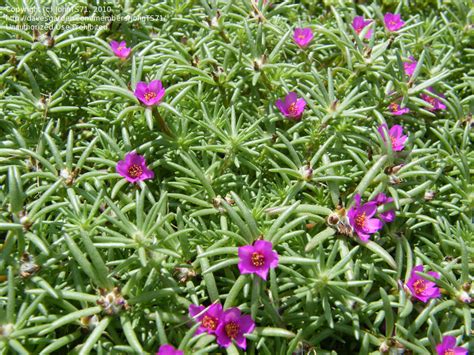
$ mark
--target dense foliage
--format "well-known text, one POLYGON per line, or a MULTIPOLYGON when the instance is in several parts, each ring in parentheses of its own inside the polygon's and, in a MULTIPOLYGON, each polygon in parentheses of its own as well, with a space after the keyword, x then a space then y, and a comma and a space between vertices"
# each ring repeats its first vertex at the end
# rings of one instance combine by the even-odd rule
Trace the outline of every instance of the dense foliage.
POLYGON ((162 344, 170 344, 192 354, 244 352, 235 345, 220 348, 213 334, 194 335, 198 325, 188 314, 189 305, 236 307, 253 319, 257 328, 247 335, 247 354, 366 353, 433 353, 445 335, 453 335, 466 350, 472 342, 474 229, 472 225, 474 154, 472 150, 473 50, 472 3, 468 0, 434 1, 392 1, 358 4, 346 1, 254 2, 250 0, 118 1, 98 5, 91 1, 5 1, 0 30, 0 353, 155 353, 162 344), (238 249, 259 239, 270 240, 280 260, 264 280, 256 274, 240 273, 238 249), (396 218, 364 241, 345 213, 351 209, 363 219, 356 197, 360 193, 362 204, 375 199, 381 192, 391 199, 378 207, 377 215, 394 210, 396 218), (115 167, 133 150, 146 158, 149 179, 133 182, 115 167), (159 105, 146 106, 144 92, 135 96, 138 81, 160 80, 166 92, 159 105), (287 116, 274 104, 292 91, 307 102, 301 118, 287 116), (55 17, 39 24, 51 26, 53 30, 16 28, 16 24, 33 25, 28 13, 41 13, 47 4, 55 17), (413 296, 406 284, 412 276, 412 283, 422 277, 434 287, 427 302, 413 296), (298 46, 293 38, 294 27, 310 27, 314 36, 307 45, 298 46), (400 125, 408 138, 398 146, 387 144, 389 127, 400 125), (405 25, 394 32, 384 26, 384 13, 400 13, 405 25), (110 47, 110 41, 125 41, 132 51, 121 58, 110 47), (374 20, 358 34, 352 24, 355 15, 374 20), (394 102, 406 109, 401 115, 388 108, 394 102), (416 59, 410 76, 405 65, 416 59), (424 272, 414 273, 414 265, 424 265, 424 272), (435 111, 434 99, 446 108, 435 111), (99 16, 116 16, 105 23, 99 16))

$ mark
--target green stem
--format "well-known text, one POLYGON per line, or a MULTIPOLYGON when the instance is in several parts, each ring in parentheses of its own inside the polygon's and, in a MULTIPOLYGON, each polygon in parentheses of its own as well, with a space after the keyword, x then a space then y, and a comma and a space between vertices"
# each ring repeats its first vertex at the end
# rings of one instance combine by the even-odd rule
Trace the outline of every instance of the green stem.
POLYGON ((173 132, 170 129, 168 125, 161 115, 157 108, 156 113, 156 117, 158 121, 158 125, 159 125, 161 131, 165 134, 171 138, 175 138, 175 136, 173 132))

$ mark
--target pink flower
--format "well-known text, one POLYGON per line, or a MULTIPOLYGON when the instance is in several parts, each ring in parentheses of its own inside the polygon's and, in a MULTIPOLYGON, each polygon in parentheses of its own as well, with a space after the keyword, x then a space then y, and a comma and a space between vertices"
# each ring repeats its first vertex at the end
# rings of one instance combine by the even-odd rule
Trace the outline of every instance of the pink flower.
MULTIPOLYGON (((413 297, 418 299, 425 303, 430 299, 440 297, 440 291, 435 282, 431 282, 416 274, 416 272, 423 272, 425 266, 421 265, 418 265, 412 270, 410 279, 406 283, 406 285, 413 297)), ((435 278, 439 279, 440 277, 438 273, 430 271, 426 273, 435 278)))
POLYGON ((400 151, 404 149, 405 142, 409 138, 405 135, 403 135, 403 127, 399 125, 395 125, 390 128, 390 131, 385 123, 384 125, 379 126, 378 131, 381 135, 384 141, 387 141, 386 132, 388 129, 389 138, 392 144, 392 150, 395 151, 400 151))
MULTIPOLYGON (((357 34, 360 34, 363 29, 367 26, 371 24, 373 22, 370 19, 366 21, 363 16, 356 16, 353 20, 352 25, 354 29, 357 34)), ((374 29, 369 29, 366 34, 364 38, 368 39, 372 36, 373 30, 374 29)))
POLYGON ((249 274, 253 273, 266 280, 270 268, 275 268, 278 266, 279 260, 278 254, 272 249, 273 245, 270 241, 258 240, 252 245, 243 246, 238 248, 239 261, 238 266, 241 274, 249 274))
POLYGON ((385 13, 384 18, 384 22, 387 29, 392 32, 398 30, 405 25, 405 23, 401 18, 400 14, 385 13))
MULTIPOLYGON (((429 109, 430 111, 445 110, 446 106, 438 99, 429 95, 425 94, 421 94, 421 98, 432 106, 433 107, 429 109)), ((432 87, 429 87, 427 90, 432 93, 443 98, 445 97, 443 96, 445 95, 436 93, 432 87)))
POLYGON ((249 315, 241 315, 239 308, 231 308, 223 313, 220 323, 215 333, 217 337, 217 343, 221 346, 226 348, 230 346, 233 340, 234 340, 239 347, 245 350, 246 348, 246 339, 243 335, 252 333, 255 328, 255 323, 249 315))
POLYGON ((136 182, 154 178, 154 172, 148 169, 146 165, 145 158, 135 152, 131 152, 125 155, 125 159, 118 162, 116 166, 116 171, 127 180, 132 183, 136 183, 136 182))
POLYGON ((182 350, 178 350, 173 347, 174 346, 167 344, 161 345, 156 355, 184 355, 184 353, 182 350))
MULTIPOLYGON (((378 194, 377 194, 373 201, 375 202, 377 206, 379 206, 390 203, 394 201, 392 197, 387 197, 384 193, 380 193, 378 194)), ((379 216, 383 221, 387 223, 392 222, 395 218, 395 214, 394 210, 390 210, 380 214, 379 216)))
POLYGON ((160 80, 153 80, 148 84, 144 82, 138 82, 135 89, 134 93, 137 98, 144 104, 148 106, 158 105, 163 97, 165 93, 165 89, 164 89, 160 80))
POLYGON ((293 39, 298 46, 302 48, 307 47, 310 42, 313 38, 313 33, 311 29, 312 28, 295 28, 293 36, 293 39))
POLYGON ((350 224, 361 240, 365 242, 370 238, 370 235, 375 233, 383 227, 383 222, 376 218, 371 218, 377 213, 377 207, 376 203, 372 201, 364 204, 360 206, 361 198, 360 194, 354 195, 355 205, 349 210, 347 215, 349 220, 350 224))
POLYGON ((306 101, 302 98, 297 99, 297 95, 295 92, 291 92, 286 95, 284 101, 278 99, 275 104, 282 114, 287 117, 291 119, 299 120, 304 110, 306 105, 306 101))
POLYGON ((124 60, 129 56, 131 52, 131 48, 126 47, 126 43, 125 41, 121 41, 120 43, 116 41, 111 41, 110 44, 111 48, 115 55, 123 60, 124 60))
POLYGON ((468 355, 468 350, 462 347, 456 347, 456 338, 453 336, 444 336, 442 342, 436 346, 436 350, 438 355, 468 355))
POLYGON ((410 112, 410 109, 406 107, 402 108, 401 107, 398 103, 394 102, 392 102, 388 107, 392 114, 397 116, 402 115, 406 113, 410 112))
POLYGON ((413 74, 415 70, 418 63, 414 58, 415 57, 411 56, 409 57, 410 61, 404 62, 403 65, 406 76, 407 75, 411 77, 413 74))
POLYGON ((222 314, 222 306, 217 303, 208 307, 193 305, 192 303, 189 307, 189 315, 200 323, 201 325, 197 330, 195 334, 200 334, 204 332, 211 334, 215 333, 220 321, 222 314))

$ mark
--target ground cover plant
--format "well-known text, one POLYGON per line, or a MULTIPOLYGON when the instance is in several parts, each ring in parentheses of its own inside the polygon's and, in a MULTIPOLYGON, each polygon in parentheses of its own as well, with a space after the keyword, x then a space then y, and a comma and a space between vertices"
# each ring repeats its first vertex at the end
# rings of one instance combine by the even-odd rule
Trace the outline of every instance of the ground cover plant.
POLYGON ((208 354, 378 354, 467 354, 473 343, 473 201, 472 170, 473 47, 472 4, 469 0, 433 1, 215 1, 27 1, 8 1, 1 7, 0 50, 0 348, 1 354, 208 354))

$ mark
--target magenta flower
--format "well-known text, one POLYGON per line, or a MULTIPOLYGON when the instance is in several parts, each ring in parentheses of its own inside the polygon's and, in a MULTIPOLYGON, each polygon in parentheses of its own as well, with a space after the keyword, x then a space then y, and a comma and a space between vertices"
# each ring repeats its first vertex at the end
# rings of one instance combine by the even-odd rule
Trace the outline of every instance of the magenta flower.
POLYGON ((270 268, 275 268, 278 266, 279 260, 278 254, 272 249, 273 245, 270 241, 258 240, 252 245, 243 246, 238 248, 239 261, 238 266, 241 274, 249 274, 253 273, 266 280, 270 268))
MULTIPOLYGON (((425 303, 430 299, 440 297, 440 291, 435 282, 427 280, 420 276, 415 273, 418 272, 423 272, 425 266, 421 265, 418 265, 412 270, 410 279, 406 282, 406 285, 413 297, 418 299, 425 303)), ((439 279, 440 277, 438 273, 430 271, 426 273, 435 278, 439 279)))
POLYGON ((278 99, 275 104, 282 114, 287 117, 291 119, 299 120, 304 110, 306 105, 306 101, 302 98, 298 98, 296 92, 291 92, 286 95, 284 101, 278 99))
POLYGON ((405 23, 401 18, 400 14, 386 13, 384 16, 384 22, 387 29, 392 32, 398 30, 405 25, 405 23))
MULTIPOLYGON (((375 202, 377 206, 380 206, 394 201, 392 197, 387 197, 384 193, 381 193, 377 194, 373 201, 375 202)), ((387 223, 392 222, 395 218, 395 212, 394 210, 390 210, 379 214, 379 216, 383 221, 387 223)))
MULTIPOLYGON (((372 20, 368 20, 366 21, 363 16, 355 16, 353 20, 352 25, 354 29, 357 34, 360 34, 364 28, 372 23, 372 20)), ((372 36, 373 30, 374 29, 369 29, 366 34, 364 38, 368 39, 372 36)))
POLYGON ((312 28, 295 28, 293 36, 293 39, 298 46, 302 48, 307 47, 310 42, 313 38, 313 33, 311 29, 312 28))
POLYGON ((222 308, 221 304, 216 303, 208 307, 193 305, 192 303, 189 307, 189 315, 201 324, 197 330, 195 334, 200 334, 206 332, 210 334, 215 333, 220 321, 222 314, 222 308))
POLYGON ((349 222, 353 229, 357 234, 360 239, 365 242, 370 238, 370 235, 375 233, 383 227, 383 222, 376 218, 371 218, 377 213, 377 206, 375 202, 371 201, 361 205, 361 198, 360 194, 356 194, 354 197, 355 202, 354 206, 350 208, 347 215, 349 222))
POLYGON ((138 82, 135 89, 134 93, 137 98, 144 104, 148 106, 158 105, 163 97, 165 93, 165 89, 164 89, 160 80, 153 80, 148 84, 144 82, 138 82))
POLYGON ((409 138, 405 135, 403 135, 403 127, 399 125, 395 125, 390 128, 390 131, 385 123, 384 125, 379 126, 378 131, 381 135, 384 141, 387 141, 386 132, 387 129, 388 131, 389 137, 390 140, 392 145, 392 150, 395 151, 400 151, 404 149, 405 142, 409 138))
POLYGON ((156 355, 184 355, 184 353, 182 350, 178 350, 173 347, 174 346, 167 344, 161 345, 156 355))
MULTIPOLYGON (((433 107, 429 109, 430 111, 445 110, 447 106, 443 104, 442 101, 436 98, 426 94, 421 94, 421 98, 432 106, 433 107)), ((443 96, 445 95, 436 93, 432 87, 429 87, 427 90, 432 93, 443 98, 445 97, 443 96)))
POLYGON ((392 102, 388 107, 388 108, 392 114, 397 116, 402 115, 406 113, 410 112, 410 109, 406 107, 404 107, 402 108, 398 103, 394 102, 392 102))
POLYGON ((411 77, 413 74, 415 70, 418 63, 414 58, 415 57, 411 56, 409 58, 410 60, 406 62, 403 63, 405 74, 411 77))
POLYGON ((125 155, 125 159, 118 162, 116 166, 116 171, 127 180, 132 183, 136 183, 136 182, 154 178, 154 171, 147 169, 145 158, 135 152, 131 152, 125 155))
POLYGON ((215 333, 217 337, 217 343, 221 346, 226 348, 230 346, 233 340, 241 348, 245 350, 246 348, 246 339, 243 335, 252 333, 255 328, 255 323, 249 315, 241 315, 239 308, 231 308, 228 310, 223 312, 220 323, 215 333))
POLYGON ((111 41, 110 44, 111 48, 115 55, 123 60, 124 60, 129 56, 131 52, 131 48, 126 47, 126 43, 125 41, 121 41, 120 43, 116 41, 111 41))
POLYGON ((438 355, 468 355, 468 350, 462 347, 456 347, 456 338, 453 336, 444 336, 442 342, 436 346, 436 350, 438 355))

